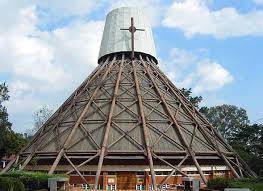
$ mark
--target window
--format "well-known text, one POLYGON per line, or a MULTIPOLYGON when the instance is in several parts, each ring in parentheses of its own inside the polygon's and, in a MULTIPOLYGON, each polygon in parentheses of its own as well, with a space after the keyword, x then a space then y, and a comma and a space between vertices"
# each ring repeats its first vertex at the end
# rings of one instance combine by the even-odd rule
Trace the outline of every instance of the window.
POLYGON ((136 175, 145 175, 145 172, 143 171, 140 171, 136 172, 136 175))
POLYGON ((216 169, 215 174, 225 174, 225 171, 223 170, 217 170, 216 169))
POLYGON ((96 175, 96 171, 92 171, 91 170, 90 175, 96 175))
POLYGON ((170 185, 168 184, 163 184, 162 187, 162 189, 169 189, 170 187, 170 185))
POLYGON ((88 184, 82 184, 82 188, 86 190, 90 189, 90 185, 88 184))
POLYGON ((183 175, 179 172, 177 170, 175 174, 178 175, 183 175))
MULTIPOLYGON (((90 185, 86 184, 82 184, 82 188, 87 190, 88 189, 94 189, 94 184, 88 184, 90 185), (88 186, 85 186, 86 185, 88 186)), ((103 185, 102 184, 98 184, 98 190, 103 190, 103 185)))
POLYGON ((116 175, 116 172, 110 171, 109 170, 108 175, 116 175))
POLYGON ((158 176, 167 176, 172 172, 170 171, 155 171, 155 174, 158 176))
POLYGON ((144 182, 144 178, 137 178, 137 184, 143 184, 144 182))
POLYGON ((145 190, 145 185, 136 185, 136 190, 145 190))
POLYGON ((111 185, 107 185, 107 190, 116 190, 116 185, 114 184, 109 184, 111 185))
POLYGON ((103 190, 103 185, 101 184, 99 184, 98 187, 99 190, 103 190))
POLYGON ((187 171, 187 174, 199 174, 198 171, 187 171))
POLYGON ((153 190, 153 185, 151 185, 153 184, 149 185, 149 190, 153 190))
POLYGON ((109 184, 115 184, 116 182, 116 178, 114 177, 108 177, 108 181, 107 179, 108 183, 109 184))

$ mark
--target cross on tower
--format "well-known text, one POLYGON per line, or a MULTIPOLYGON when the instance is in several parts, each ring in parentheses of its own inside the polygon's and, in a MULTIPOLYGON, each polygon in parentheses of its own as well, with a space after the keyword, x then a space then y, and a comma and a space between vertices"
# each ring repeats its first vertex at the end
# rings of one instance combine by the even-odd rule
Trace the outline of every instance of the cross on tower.
POLYGON ((131 25, 128 29, 124 29, 122 28, 119 30, 129 30, 129 31, 131 34, 131 45, 132 49, 131 54, 131 58, 133 61, 134 57, 134 33, 137 31, 146 31, 143 29, 137 29, 134 25, 134 21, 132 16, 131 19, 131 25))

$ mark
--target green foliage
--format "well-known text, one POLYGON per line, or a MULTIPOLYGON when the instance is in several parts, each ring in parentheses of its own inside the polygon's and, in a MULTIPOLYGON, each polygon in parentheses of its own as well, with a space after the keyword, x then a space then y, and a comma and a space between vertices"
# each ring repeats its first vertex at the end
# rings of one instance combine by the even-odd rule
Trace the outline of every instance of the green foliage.
POLYGON ((5 131, 7 132, 3 133, 2 138, 3 143, 2 146, 1 151, 3 154, 4 155, 11 156, 9 155, 15 154, 19 152, 21 148, 25 146, 27 142, 23 137, 21 134, 15 133, 12 131, 5 131))
POLYGON ((192 90, 191 88, 187 89, 184 88, 180 89, 181 93, 183 93, 185 97, 189 100, 190 100, 190 101, 197 109, 199 106, 199 104, 202 100, 203 99, 202 96, 192 96, 192 90))
POLYGON ((44 189, 48 187, 48 178, 59 177, 68 177, 67 175, 61 174, 53 175, 49 175, 45 173, 37 172, 33 172, 21 171, 19 173, 18 171, 14 172, 6 173, 0 176, 14 178, 14 179, 18 179, 22 182, 26 189, 26 190, 31 191, 39 189, 44 189))
POLYGON ((14 154, 16 154, 27 142, 23 137, 22 135, 17 133, 13 132, 11 128, 11 124, 8 119, 8 115, 6 107, 2 105, 3 102, 9 100, 8 89, 8 88, 5 83, 1 84, 0 85, 0 157, 7 156, 14 154))
POLYGON ((255 124, 251 125, 249 125, 236 135, 235 139, 231 140, 232 144, 239 143, 237 144, 242 144, 245 149, 254 155, 258 157, 263 156, 263 125, 255 124))
POLYGON ((5 83, 1 83, 3 84, 0 84, 0 103, 1 105, 3 101, 5 101, 9 100, 9 98, 8 91, 9 93, 8 88, 5 83))
POLYGON ((239 154, 250 166, 258 175, 263 175, 263 125, 255 124, 251 125, 248 125, 231 140, 230 139, 230 143, 232 146, 239 154))
POLYGON ((262 191, 263 189, 263 177, 260 177, 256 178, 251 178, 235 179, 219 178, 213 179, 208 181, 208 188, 220 190, 224 190, 224 188, 248 188, 252 190, 253 191, 262 191))
POLYGON ((229 141, 234 138, 239 133, 245 129, 249 122, 247 114, 245 109, 241 108, 236 107, 238 106, 224 104, 224 105, 207 108, 202 108, 201 112, 202 111, 212 125, 217 128, 223 137, 229 141))
POLYGON ((23 183, 18 179, 10 177, 1 177, 0 175, 0 191, 25 191, 25 188, 23 183))
POLYGON ((219 190, 224 190, 224 188, 231 188, 231 184, 233 180, 232 179, 222 178, 214 178, 216 179, 212 179, 208 181, 207 187, 210 188, 216 189, 219 190))
MULTIPOLYGON (((201 107, 199 110, 208 120, 212 125, 218 129, 221 134, 238 153, 252 169, 258 175, 263 175, 263 125, 257 124, 250 125, 247 114, 245 109, 230 105, 225 105, 210 107, 201 107)), ((191 89, 186 89, 182 88, 181 91, 191 102, 191 103, 197 107, 203 97, 199 96, 194 97, 190 94, 192 94, 191 89)))
POLYGON ((4 131, 11 130, 11 125, 12 125, 8 120, 8 115, 6 107, 2 105, 4 101, 8 101, 9 97, 8 92, 8 88, 5 83, 1 84, 0 85, 0 136, 4 131))

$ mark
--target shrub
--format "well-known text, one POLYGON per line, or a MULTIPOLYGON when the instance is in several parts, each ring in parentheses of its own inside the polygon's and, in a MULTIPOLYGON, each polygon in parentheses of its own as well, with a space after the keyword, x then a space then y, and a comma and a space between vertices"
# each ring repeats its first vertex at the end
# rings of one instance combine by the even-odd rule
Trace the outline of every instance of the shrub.
POLYGON ((263 177, 260 177, 256 178, 249 178, 235 179, 219 178, 213 179, 208 181, 208 188, 216 189, 220 190, 224 190, 224 188, 248 188, 252 190, 253 191, 263 191, 263 177))
POLYGON ((231 182, 233 181, 232 179, 222 178, 217 178, 209 180, 207 185, 209 189, 210 188, 220 190, 224 190, 224 188, 230 188, 231 186, 231 182))
POLYGON ((23 184, 25 188, 27 191, 31 191, 39 189, 44 189, 48 187, 48 178, 57 177, 68 177, 65 175, 49 175, 45 173, 38 172, 34 172, 20 171, 22 172, 16 171, 18 172, 12 172, 3 174, 2 176, 4 177, 8 177, 13 178, 16 180, 20 180, 23 184))
POLYGON ((25 191, 25 188, 23 183, 18 179, 10 177, 0 177, 0 191, 25 191))

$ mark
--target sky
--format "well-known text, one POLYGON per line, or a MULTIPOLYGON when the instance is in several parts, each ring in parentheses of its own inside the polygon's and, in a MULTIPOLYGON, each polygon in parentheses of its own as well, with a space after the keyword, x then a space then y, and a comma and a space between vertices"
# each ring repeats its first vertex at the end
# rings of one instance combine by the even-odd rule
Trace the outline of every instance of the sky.
POLYGON ((115 8, 125 6, 138 6, 142 8, 149 19, 152 26, 160 67, 178 88, 192 88, 193 94, 202 96, 203 100, 201 104, 209 107, 224 104, 231 104, 246 109, 251 123, 263 117, 262 85, 263 79, 263 0, 113 0, 76 0, 72 1, 56 0, 0 0, 0 63, 0 83, 5 82, 9 88, 10 99, 6 104, 13 130, 23 133, 33 128, 33 114, 45 105, 55 111, 77 87, 92 71, 97 65, 98 54, 106 16, 109 11, 115 8))

